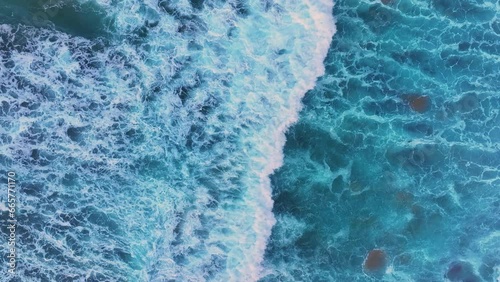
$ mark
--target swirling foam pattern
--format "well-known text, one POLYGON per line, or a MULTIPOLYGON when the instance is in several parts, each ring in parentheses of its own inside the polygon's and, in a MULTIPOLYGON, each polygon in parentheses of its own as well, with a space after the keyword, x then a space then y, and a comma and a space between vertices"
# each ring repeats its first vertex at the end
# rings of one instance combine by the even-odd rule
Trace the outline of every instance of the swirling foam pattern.
MULTIPOLYGON (((297 117, 301 98, 323 72, 323 64, 334 30, 331 1, 253 0, 194 0, 54 1, 5 1, 0 4, 0 104, 0 171, 14 170, 18 176, 18 258, 17 281, 253 281, 262 276, 261 265, 267 240, 275 223, 268 175, 281 164, 284 131, 297 117)), ((6 192, 3 188, 0 195, 3 204, 6 200, 6 192)), ((1 205, 2 214, 6 215, 6 207, 1 205)), ((6 258, 2 255, 0 261, 3 266, 6 258)))
POLYGON ((275 216, 277 220, 266 255, 266 265, 270 272, 263 281, 500 281, 500 6, 497 0, 338 0, 333 8, 338 28, 325 63, 327 74, 320 79, 315 89, 306 94, 299 121, 288 133, 283 167, 272 177, 275 216))

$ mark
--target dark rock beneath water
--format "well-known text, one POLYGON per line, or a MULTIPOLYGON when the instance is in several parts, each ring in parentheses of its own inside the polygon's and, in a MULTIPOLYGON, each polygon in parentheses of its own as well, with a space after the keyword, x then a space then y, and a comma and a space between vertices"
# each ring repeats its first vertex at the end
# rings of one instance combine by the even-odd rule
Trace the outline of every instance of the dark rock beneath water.
POLYGON ((410 95, 404 98, 409 104, 410 108, 415 111, 420 113, 424 113, 430 109, 431 103, 430 98, 427 96, 414 95, 410 95))
POLYGON ((378 249, 373 249, 375 250, 370 251, 365 259, 365 260, 363 264, 363 268, 365 272, 373 274, 382 274, 384 273, 387 266, 387 257, 386 253, 382 250, 378 249))
POLYGON ((475 274, 472 266, 470 263, 462 261, 456 261, 452 263, 451 263, 444 277, 452 281, 474 282, 478 282, 482 280, 475 274))

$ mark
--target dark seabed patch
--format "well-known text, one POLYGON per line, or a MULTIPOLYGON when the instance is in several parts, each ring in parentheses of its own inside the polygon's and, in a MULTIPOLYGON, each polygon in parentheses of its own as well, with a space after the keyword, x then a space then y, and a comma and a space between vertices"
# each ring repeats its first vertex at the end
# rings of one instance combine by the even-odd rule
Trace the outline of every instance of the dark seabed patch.
POLYGON ((383 250, 377 249, 370 251, 367 255, 363 264, 363 268, 366 272, 370 274, 381 275, 384 273, 387 267, 388 259, 386 254, 383 250))

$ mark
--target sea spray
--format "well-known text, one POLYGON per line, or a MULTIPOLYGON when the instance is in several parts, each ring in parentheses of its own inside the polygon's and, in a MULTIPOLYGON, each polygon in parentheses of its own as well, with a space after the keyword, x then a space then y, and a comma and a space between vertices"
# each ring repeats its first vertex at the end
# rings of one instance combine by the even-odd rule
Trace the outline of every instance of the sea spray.
MULTIPOLYGON (((272 209, 271 186, 269 176, 273 171, 282 165, 283 157, 282 150, 286 140, 285 133, 290 125, 296 122, 302 106, 301 99, 306 92, 314 87, 316 78, 324 74, 324 70, 323 61, 328 51, 329 45, 335 31, 335 26, 331 12, 333 4, 329 0, 324 1, 319 1, 313 4, 306 0, 304 4, 309 15, 308 20, 313 22, 302 22, 304 19, 299 15, 293 13, 292 18, 303 25, 305 29, 311 31, 308 35, 313 37, 313 40, 303 40, 307 42, 317 41, 307 48, 311 51, 312 58, 305 59, 302 49, 297 55, 297 60, 292 68, 296 69, 298 77, 309 78, 298 82, 297 86, 291 90, 291 94, 288 100, 290 108, 279 113, 280 119, 274 126, 269 129, 269 135, 274 142, 268 145, 267 152, 270 157, 260 160, 265 163, 264 169, 260 174, 260 190, 259 188, 251 199, 258 199, 260 194, 260 201, 265 201, 262 205, 265 210, 258 212, 257 217, 258 219, 262 213, 267 218, 266 225, 258 221, 254 224, 254 229, 257 233, 262 235, 263 241, 267 242, 271 234, 272 227, 276 222, 272 213, 272 209)), ((264 276, 261 265, 267 244, 261 242, 256 248, 258 259, 258 276, 253 276, 252 280, 264 276)), ((292 10, 296 11, 305 11, 300 8, 292 10)))

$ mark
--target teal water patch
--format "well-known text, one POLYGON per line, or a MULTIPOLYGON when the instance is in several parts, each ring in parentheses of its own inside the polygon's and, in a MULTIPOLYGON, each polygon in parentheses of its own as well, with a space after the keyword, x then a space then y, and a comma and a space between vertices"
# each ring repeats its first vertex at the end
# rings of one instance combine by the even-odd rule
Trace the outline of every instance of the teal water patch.
POLYGON ((41 1, 23 0, 18 1, 10 0, 6 0, 0 3, 0 24, 10 24, 14 25, 21 24, 28 26, 33 26, 42 28, 52 28, 74 36, 79 36, 90 39, 96 37, 109 35, 113 30, 112 17, 106 14, 105 10, 93 1, 88 1, 81 3, 74 1, 40 0, 41 1))
POLYGON ((421 1, 399 0, 367 1, 339 0, 334 9, 338 29, 325 62, 327 74, 319 80, 315 89, 306 95, 299 122, 288 131, 284 165, 272 176, 274 211, 277 220, 266 254, 266 264, 270 274, 260 281, 497 281, 499 276, 500 224, 500 111, 500 38, 497 1, 421 1))

